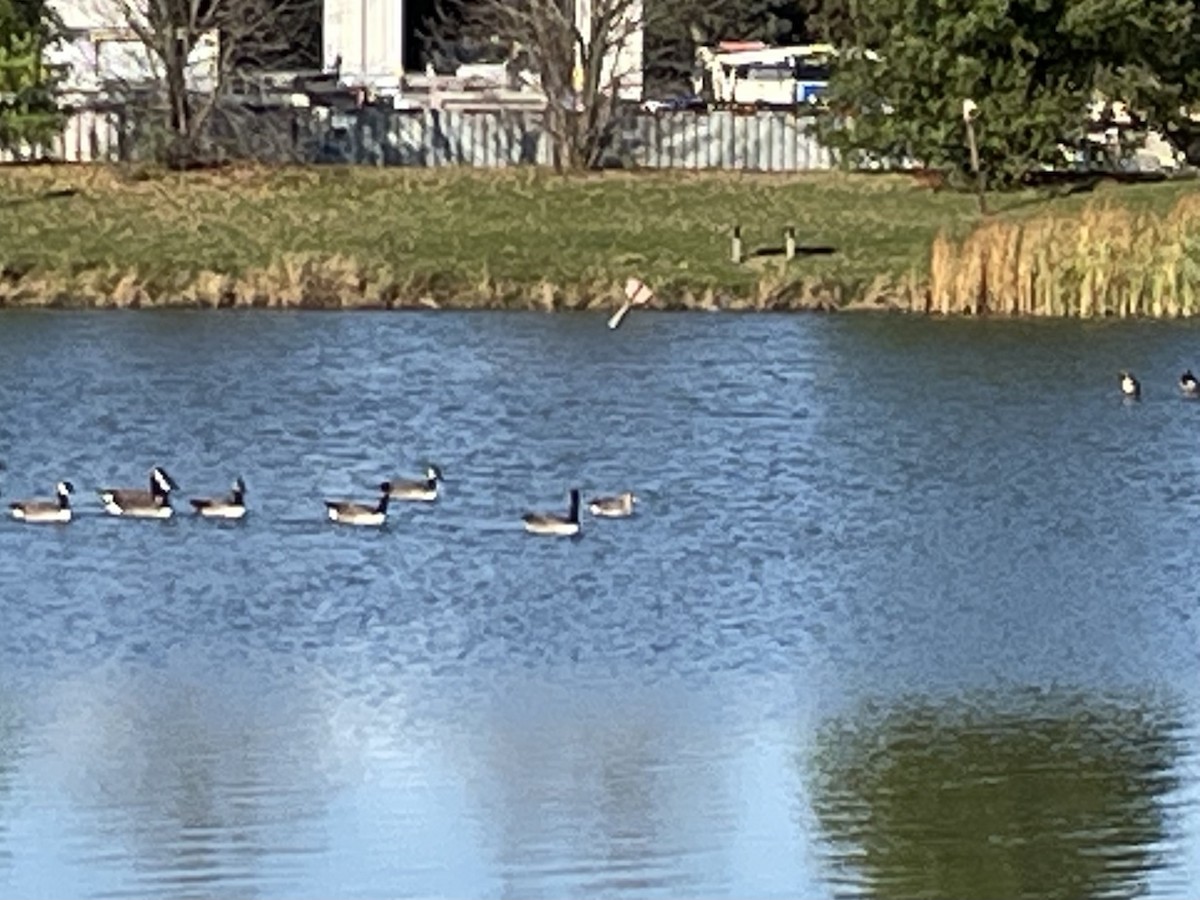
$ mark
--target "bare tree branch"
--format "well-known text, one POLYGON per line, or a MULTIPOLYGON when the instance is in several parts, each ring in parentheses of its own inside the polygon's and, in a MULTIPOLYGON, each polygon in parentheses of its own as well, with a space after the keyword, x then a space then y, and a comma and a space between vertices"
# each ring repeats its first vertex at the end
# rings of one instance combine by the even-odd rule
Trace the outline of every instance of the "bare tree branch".
MULTIPOLYGON (((531 71, 545 100, 544 126, 552 142, 556 167, 560 170, 598 167, 614 144, 622 102, 640 100, 644 72, 648 64, 645 34, 660 24, 703 6, 718 9, 729 0, 475 0, 446 9, 433 26, 432 42, 444 58, 453 58, 453 44, 459 40, 498 43, 506 49, 512 62, 531 71)), ((662 51, 680 53, 680 47, 665 47, 662 51)))
POLYGON ((182 167, 230 155, 230 142, 236 143, 262 125, 233 89, 250 74, 265 68, 287 68, 298 47, 307 43, 302 33, 314 0, 91 0, 90 20, 108 23, 112 31, 104 39, 125 45, 128 62, 120 71, 108 73, 106 89, 138 113, 135 118, 157 122, 158 153, 167 164, 182 167))

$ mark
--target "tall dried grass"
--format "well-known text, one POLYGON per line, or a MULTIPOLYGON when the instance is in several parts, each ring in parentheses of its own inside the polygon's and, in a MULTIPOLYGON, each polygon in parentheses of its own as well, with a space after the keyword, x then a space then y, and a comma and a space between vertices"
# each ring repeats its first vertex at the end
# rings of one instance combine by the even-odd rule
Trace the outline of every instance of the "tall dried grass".
POLYGON ((951 241, 943 232, 934 239, 930 255, 930 311, 941 314, 1090 317, 1131 316, 1174 317, 1200 315, 1200 193, 1182 196, 1165 215, 1131 210, 1105 203, 1091 203, 1076 216, 1048 214, 1025 220, 996 220, 981 225, 960 242, 951 241))
MULTIPOLYGON (((442 273, 398 272, 384 263, 364 263, 349 256, 286 252, 268 265, 230 274, 204 269, 155 276, 110 265, 72 271, 21 271, 0 266, 0 307, 157 308, 403 309, 408 308, 515 309, 546 311, 614 309, 624 301, 624 281, 595 272, 580 280, 570 282, 545 278, 532 285, 483 272, 473 281, 460 280, 442 273)), ((699 287, 685 278, 657 282, 651 309, 708 311, 831 310, 846 306, 849 293, 844 286, 826 279, 777 271, 762 274, 744 293, 729 292, 714 284, 699 287)), ((864 288, 863 296, 851 303, 856 309, 886 309, 908 304, 916 283, 912 275, 898 282, 881 275, 864 288)))

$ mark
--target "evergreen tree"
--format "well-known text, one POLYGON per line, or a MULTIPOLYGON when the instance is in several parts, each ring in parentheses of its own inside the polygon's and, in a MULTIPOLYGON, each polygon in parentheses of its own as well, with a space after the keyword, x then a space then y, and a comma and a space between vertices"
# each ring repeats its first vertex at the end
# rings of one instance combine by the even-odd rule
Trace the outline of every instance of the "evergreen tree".
MULTIPOLYGON (((1157 129, 1194 164, 1200 163, 1200 122, 1192 117, 1200 113, 1200 2, 1192 2, 1190 20, 1185 28, 1179 18, 1163 26, 1179 30, 1163 34, 1163 39, 1155 43, 1145 59, 1128 65, 1115 75, 1120 79, 1112 90, 1120 90, 1128 97, 1132 107, 1144 116, 1149 125, 1157 129)), ((1121 36, 1122 28, 1109 28, 1101 37, 1102 46, 1121 36)), ((1133 4, 1134 11, 1141 15, 1140 4, 1133 4)), ((1104 79, 1110 78, 1111 74, 1105 70, 1104 79)))
POLYGON ((43 52, 59 38, 62 25, 44 0, 0 0, 0 149, 21 153, 36 145, 48 143, 60 130, 62 118, 58 108, 56 92, 59 79, 57 73, 43 61, 43 52))
POLYGON ((1039 166, 1064 164, 1063 150, 1081 147, 1088 132, 1098 127, 1088 119, 1096 100, 1119 100, 1145 115, 1150 127, 1168 111, 1193 104, 1197 96, 1196 4, 1190 0, 823 0, 814 16, 839 41, 844 51, 826 94, 832 114, 818 128, 821 137, 852 163, 868 156, 890 160, 909 159, 953 173, 966 173, 969 159, 961 108, 967 98, 978 104, 976 127, 981 165, 990 186, 1012 185, 1039 166), (1192 81, 1180 81, 1189 68, 1192 81))

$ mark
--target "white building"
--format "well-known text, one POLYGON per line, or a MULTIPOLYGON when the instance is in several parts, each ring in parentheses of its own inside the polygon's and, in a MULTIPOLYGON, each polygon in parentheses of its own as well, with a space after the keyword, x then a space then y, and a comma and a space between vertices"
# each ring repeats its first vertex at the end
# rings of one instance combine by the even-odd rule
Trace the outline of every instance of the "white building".
MULTIPOLYGON (((136 0, 50 0, 50 6, 62 18, 68 39, 60 46, 46 52, 48 63, 68 66, 66 93, 77 98, 100 95, 115 87, 156 82, 160 75, 158 59, 135 34, 132 25, 144 20, 144 3, 136 0)), ((219 54, 216 33, 203 36, 191 50, 186 76, 194 90, 211 90, 216 81, 219 54)))
MULTIPOLYGON (((347 82, 384 86, 398 86, 406 72, 404 50, 407 29, 416 26, 406 22, 404 0, 323 0, 323 65, 331 71, 340 59, 342 79, 347 82)), ((630 7, 628 34, 608 65, 605 79, 609 84, 614 75, 620 78, 620 96, 640 100, 642 91, 643 33, 641 26, 641 0, 634 0, 630 7)), ((593 0, 573 0, 575 16, 585 40, 591 39, 587 32, 593 0)))
MULTIPOLYGON (((616 84, 618 88, 618 96, 625 99, 638 101, 642 100, 644 69, 644 51, 643 0, 631 0, 625 9, 615 33, 609 40, 615 45, 615 52, 610 53, 602 71, 601 84, 606 86, 616 84)), ((593 0, 574 0, 574 14, 578 29, 585 43, 591 42, 590 28, 593 0)), ((577 70, 576 83, 582 83, 582 73, 577 70)))
POLYGON ((352 83, 375 84, 399 79, 404 73, 403 53, 405 33, 404 0, 324 0, 322 17, 323 33, 323 66, 330 71, 339 65, 343 80, 352 83))

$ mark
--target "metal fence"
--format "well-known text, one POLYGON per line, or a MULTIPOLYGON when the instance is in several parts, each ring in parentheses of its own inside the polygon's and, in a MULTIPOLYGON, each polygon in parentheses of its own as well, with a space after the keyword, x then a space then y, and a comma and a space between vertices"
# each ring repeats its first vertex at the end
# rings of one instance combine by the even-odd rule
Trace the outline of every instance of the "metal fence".
MULTIPOLYGON (((423 167, 451 166, 496 167, 552 163, 552 143, 537 112, 433 110, 406 112, 366 108, 344 112, 308 109, 266 111, 254 117, 252 126, 243 126, 238 151, 259 159, 423 167)), ((811 117, 780 111, 750 113, 680 111, 632 114, 625 120, 606 163, 630 168, 705 169, 785 172, 825 170, 835 167, 833 154, 808 133, 811 117)), ((136 118, 120 108, 80 108, 71 114, 60 136, 48 146, 32 153, 66 161, 129 161, 144 155, 136 118)))
MULTIPOLYGON (((415 114, 357 113, 331 119, 318 148, 318 155, 343 161, 384 165, 497 167, 525 164, 549 165, 552 161, 552 143, 536 113, 425 111, 415 114)), ((783 112, 762 112, 746 115, 726 111, 680 112, 633 115, 626 121, 607 158, 611 164, 639 168, 717 169, 768 171, 805 171, 833 168, 833 154, 807 132, 813 119, 783 112)))

